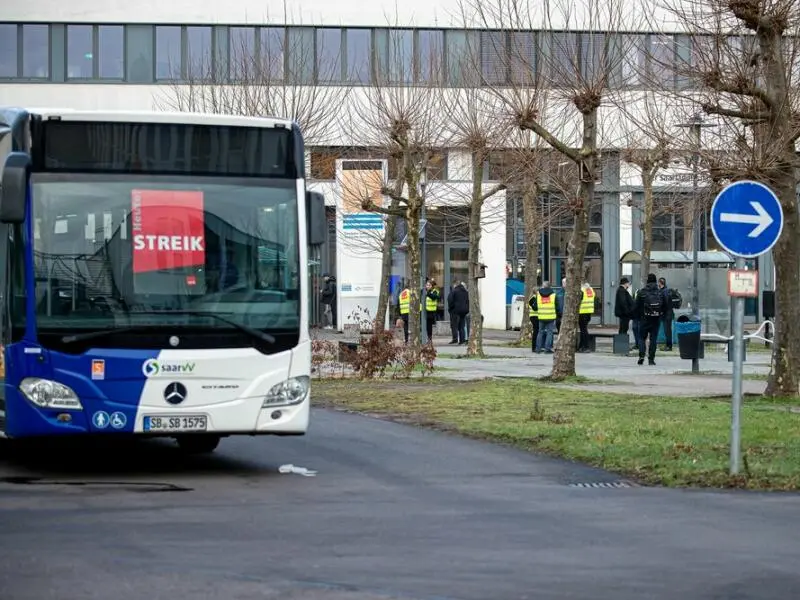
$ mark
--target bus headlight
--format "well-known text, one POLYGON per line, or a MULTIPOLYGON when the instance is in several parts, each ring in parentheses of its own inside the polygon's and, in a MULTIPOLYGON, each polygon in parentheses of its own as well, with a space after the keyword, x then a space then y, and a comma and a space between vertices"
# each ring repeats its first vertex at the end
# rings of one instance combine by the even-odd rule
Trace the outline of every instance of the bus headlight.
POLYGON ((264 399, 262 407, 265 408, 278 405, 288 405, 297 404, 303 401, 308 393, 310 385, 310 378, 306 376, 291 378, 273 386, 269 391, 264 399))
POLYGON ((33 377, 35 378, 25 378, 20 384, 20 389, 29 401, 38 406, 44 408, 82 410, 83 408, 81 403, 74 391, 69 387, 54 381, 33 377))

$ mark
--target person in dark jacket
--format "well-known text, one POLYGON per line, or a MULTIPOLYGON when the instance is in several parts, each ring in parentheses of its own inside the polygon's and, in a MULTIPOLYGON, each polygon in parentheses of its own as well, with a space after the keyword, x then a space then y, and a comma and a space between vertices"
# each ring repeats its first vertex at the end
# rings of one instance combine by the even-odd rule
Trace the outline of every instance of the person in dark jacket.
POLYGON ((629 332, 630 321, 634 310, 634 301, 629 291, 630 286, 630 282, 628 278, 624 277, 620 281, 620 285, 617 291, 615 301, 614 314, 619 320, 619 328, 618 333, 627 335, 629 332))
POLYGON ((640 340, 638 365, 644 364, 645 346, 649 337, 647 352, 649 365, 655 365, 655 357, 657 346, 657 338, 661 320, 667 311, 667 302, 666 298, 659 288, 655 274, 650 273, 647 279, 647 284, 637 294, 634 311, 640 320, 640 340))
POLYGON ((450 320, 452 339, 450 344, 458 344, 462 345, 466 343, 466 317, 469 312, 469 294, 463 282, 458 282, 453 285, 451 290, 448 295, 447 301, 450 320))
POLYGON ((665 278, 661 277, 658 281, 659 288, 664 296, 667 303, 667 312, 663 315, 662 319, 665 336, 665 341, 666 351, 672 351, 673 347, 672 340, 672 323, 674 319, 674 308, 672 302, 672 295, 665 278))
POLYGON ((334 318, 334 312, 333 308, 336 300, 336 282, 335 278, 326 273, 323 276, 323 285, 320 291, 320 301, 323 307, 323 325, 325 329, 332 329, 335 323, 334 318))

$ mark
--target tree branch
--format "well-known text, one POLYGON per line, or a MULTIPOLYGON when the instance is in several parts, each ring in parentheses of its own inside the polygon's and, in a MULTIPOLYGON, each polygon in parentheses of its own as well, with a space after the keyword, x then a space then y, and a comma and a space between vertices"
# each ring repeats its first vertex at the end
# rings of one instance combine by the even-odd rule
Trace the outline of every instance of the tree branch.
POLYGON ((401 217, 405 216, 405 209, 392 210, 391 208, 382 207, 376 204, 371 200, 364 200, 361 204, 362 209, 366 211, 373 212, 389 216, 401 217))
POLYGON ((726 117, 741 119, 758 121, 767 120, 770 116, 770 112, 756 110, 748 111, 726 108, 716 104, 703 103, 702 108, 708 114, 713 114, 726 117))
POLYGON ((724 80, 718 71, 711 73, 707 73, 703 78, 703 83, 715 91, 721 93, 726 93, 738 96, 744 96, 760 100, 767 107, 771 109, 775 109, 775 104, 772 98, 765 89, 742 80, 736 81, 724 80))
POLYGON ((381 190, 381 194, 387 196, 391 199, 404 204, 408 204, 408 199, 404 198, 401 193, 391 189, 392 188, 384 187, 381 190))
POLYGON ((489 190, 481 196, 481 201, 484 201, 501 191, 506 189, 508 187, 504 184, 498 184, 489 190))
POLYGON ((576 163, 580 163, 582 158, 579 152, 560 141, 539 123, 535 118, 522 116, 518 120, 518 124, 521 129, 526 129, 532 131, 540 137, 553 148, 571 160, 576 163))

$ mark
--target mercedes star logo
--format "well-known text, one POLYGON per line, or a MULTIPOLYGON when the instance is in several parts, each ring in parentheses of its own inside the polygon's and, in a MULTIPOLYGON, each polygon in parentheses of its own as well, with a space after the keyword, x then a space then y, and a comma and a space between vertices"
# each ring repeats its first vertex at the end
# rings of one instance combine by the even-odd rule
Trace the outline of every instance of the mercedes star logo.
POLYGON ((164 389, 164 397, 167 402, 173 405, 179 404, 185 400, 187 396, 187 390, 185 386, 178 382, 172 382, 164 389))

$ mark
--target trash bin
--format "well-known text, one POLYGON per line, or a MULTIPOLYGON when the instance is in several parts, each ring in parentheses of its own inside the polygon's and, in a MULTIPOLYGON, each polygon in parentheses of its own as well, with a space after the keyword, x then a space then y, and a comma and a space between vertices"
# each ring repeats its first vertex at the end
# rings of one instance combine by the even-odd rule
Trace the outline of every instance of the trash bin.
POLYGON ((701 351, 701 319, 687 315, 682 315, 673 323, 678 342, 680 357, 682 359, 690 359, 692 360, 702 358, 701 351))

